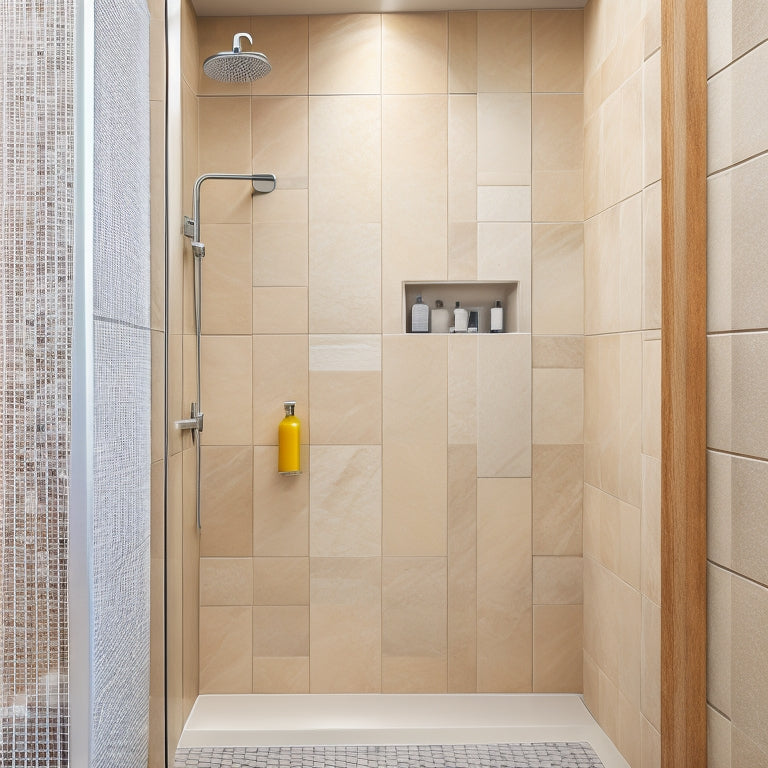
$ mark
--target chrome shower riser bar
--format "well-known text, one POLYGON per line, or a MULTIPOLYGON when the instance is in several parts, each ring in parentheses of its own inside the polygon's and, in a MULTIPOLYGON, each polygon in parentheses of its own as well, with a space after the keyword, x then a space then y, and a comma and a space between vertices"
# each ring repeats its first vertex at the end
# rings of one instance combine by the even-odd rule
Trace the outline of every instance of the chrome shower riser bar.
POLYGON ((192 239, 192 249, 194 260, 194 280, 193 278, 197 369, 197 400, 191 404, 190 418, 175 421, 175 429, 191 431, 196 448, 197 469, 196 486, 196 515, 198 528, 202 529, 201 508, 201 447, 200 434, 203 430, 204 419, 201 407, 201 355, 202 259, 205 254, 205 246, 200 240, 200 193, 202 184, 208 179, 252 181, 254 194, 268 194, 276 189, 276 177, 272 174, 203 174, 195 181, 193 195, 193 218, 184 217, 184 235, 192 239))

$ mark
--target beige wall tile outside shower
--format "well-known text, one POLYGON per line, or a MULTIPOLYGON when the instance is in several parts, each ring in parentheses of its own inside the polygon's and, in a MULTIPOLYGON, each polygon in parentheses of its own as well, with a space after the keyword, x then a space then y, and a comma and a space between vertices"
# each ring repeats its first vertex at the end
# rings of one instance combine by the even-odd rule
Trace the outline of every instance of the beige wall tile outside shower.
POLYGON ((408 94, 443 93, 447 92, 448 26, 447 13, 386 13, 382 17, 382 92, 386 94, 408 94))
POLYGON ((644 329, 655 329, 661 327, 661 186, 660 182, 643 189, 643 314, 642 323, 644 329))
POLYGON ((756 3, 751 0, 734 0, 732 7, 733 19, 732 23, 733 49, 734 58, 740 56, 756 45, 768 39, 768 25, 760 3, 756 3))
MULTIPOLYGON (((643 355, 644 344, 660 344, 660 342, 643 342, 641 333, 621 334, 620 350, 621 358, 620 387, 620 413, 621 423, 619 489, 617 496, 637 508, 642 504, 642 443, 643 419, 651 422, 655 420, 659 423, 658 430, 660 444, 661 401, 660 396, 660 368, 658 374, 658 399, 654 398, 652 386, 644 382, 643 355)), ((650 450, 645 452, 654 455, 650 450)))
POLYGON ((731 768, 732 749, 731 744, 731 721, 708 705, 707 710, 707 739, 708 743, 707 756, 707 765, 711 768, 731 768))
POLYGON ((252 443, 252 433, 249 417, 252 402, 251 369, 251 338, 247 336, 203 336, 201 345, 202 373, 201 386, 206 398, 205 405, 206 423, 201 438, 204 445, 243 445, 252 443))
MULTIPOLYGON (((206 58, 219 52, 232 51, 233 39, 234 35, 239 32, 251 33, 251 19, 247 17, 198 17, 197 22, 197 62, 196 82, 189 85, 196 85, 200 96, 217 95, 245 95, 250 93, 250 86, 246 83, 226 83, 211 79, 203 74, 203 63, 206 58)), ((252 50, 250 45, 246 39, 243 39, 244 50, 252 50)), ((253 50, 261 50, 255 45, 253 50)))
POLYGON ((660 52, 657 52, 644 63, 643 70, 643 138, 644 142, 643 161, 643 187, 661 179, 661 79, 660 52))
POLYGON ((310 490, 310 555, 314 557, 354 556, 359 557, 381 555, 381 522, 382 511, 381 488, 381 446, 339 446, 313 445, 310 450, 313 474, 310 490))
POLYGON ((282 189, 302 189, 308 187, 308 98, 304 96, 255 96, 251 99, 252 109, 251 127, 253 138, 251 152, 252 156, 251 165, 254 173, 274 173, 277 178, 277 188, 282 189))
POLYGON ((277 189, 269 195, 253 195, 253 285, 265 286, 307 285, 309 258, 309 206, 308 202, 309 192, 305 189, 277 189))
POLYGON ((479 185, 529 185, 531 181, 531 97, 529 93, 483 93, 478 96, 478 180, 479 185))
POLYGON ((249 693, 251 688, 251 666, 252 643, 251 637, 252 607, 230 606, 205 606, 200 608, 200 693, 249 693))
POLYGON ((253 447, 204 446, 202 450, 202 483, 201 506, 204 511, 203 529, 200 535, 201 554, 205 557, 247 557, 251 555, 252 503, 252 471, 253 447))
POLYGON ((265 446, 254 446, 254 459, 252 504, 253 508, 253 554, 257 556, 281 556, 306 557, 309 551, 309 446, 302 447, 301 458, 303 473, 298 476, 283 476, 277 473, 277 447, 265 446))
POLYGON ((252 95, 303 95, 308 93, 308 52, 307 48, 308 30, 308 20, 306 16, 251 16, 251 31, 254 46, 247 49, 265 53, 273 69, 268 75, 252 82, 250 88, 252 95))
POLYGON ((381 16, 377 14, 345 14, 341 15, 311 15, 309 21, 310 94, 375 94, 381 92, 381 16))
POLYGON ((308 290, 304 287, 253 287, 252 291, 253 301, 253 334, 297 334, 308 333, 308 290))
POLYGON ((253 657, 307 657, 309 653, 309 606, 253 606, 253 657))
POLYGON ((283 402, 290 400, 296 401, 295 413, 301 421, 301 443, 309 443, 308 394, 308 337, 304 335, 257 335, 252 338, 254 375, 253 400, 253 440, 256 445, 277 445, 278 426, 284 415, 283 402), (270 376, 264 376, 262 371, 270 371, 270 376))
MULTIPOLYGON (((199 138, 198 161, 200 173, 250 173, 251 135, 250 98, 246 96, 229 96, 227 97, 203 97, 199 99, 199 138)), ((229 181, 228 188, 234 183, 229 181)))
POLYGON ((253 597, 253 575, 252 558, 248 557, 231 558, 227 557, 216 558, 204 557, 200 559, 200 604, 204 606, 213 605, 251 605, 253 597))
POLYGON ((661 459, 661 341, 644 341, 642 345, 642 437, 642 453, 661 459))
POLYGON ((382 692, 441 692, 447 690, 447 648, 446 623, 447 619, 446 586, 447 580, 446 557, 384 557, 382 565, 382 692))
POLYGON ((478 483, 477 510, 477 671, 478 692, 530 692, 532 688, 532 614, 531 571, 532 567, 531 538, 531 479, 479 478, 478 483))
POLYGON ((727 571, 710 563, 707 567, 707 701, 729 718, 732 713, 732 575, 727 571))
POLYGON ((382 390, 381 373, 377 371, 310 371, 310 420, 314 443, 321 445, 368 445, 381 443, 382 405, 382 390))
POLYGON ((310 616, 310 679, 312 692, 381 692, 381 558, 348 558, 312 558, 310 562, 310 598, 312 609, 310 616))
POLYGON ((658 731, 660 727, 661 713, 660 677, 661 663, 660 643, 661 639, 661 626, 660 608, 643 596, 642 603, 641 696, 641 712, 658 731))
POLYGON ((582 692, 582 605, 536 605, 533 609, 533 691, 538 692, 582 692))
POLYGON ((448 89, 450 93, 475 93, 477 89, 477 12, 461 11, 448 13, 448 89))
POLYGON ((583 91, 584 75, 583 71, 584 49, 584 16, 582 10, 570 11, 532 11, 532 91, 537 92, 579 92, 583 91))
POLYGON ((641 591, 657 604, 661 604, 661 464, 660 460, 647 456, 643 456, 643 480, 641 518, 641 591))
POLYGON ((309 605, 309 559, 305 557, 254 557, 252 561, 253 581, 252 588, 254 605, 309 605))
POLYGON ((525 11, 481 11, 477 13, 478 91, 485 92, 516 92, 529 93, 531 88, 531 12, 525 11))

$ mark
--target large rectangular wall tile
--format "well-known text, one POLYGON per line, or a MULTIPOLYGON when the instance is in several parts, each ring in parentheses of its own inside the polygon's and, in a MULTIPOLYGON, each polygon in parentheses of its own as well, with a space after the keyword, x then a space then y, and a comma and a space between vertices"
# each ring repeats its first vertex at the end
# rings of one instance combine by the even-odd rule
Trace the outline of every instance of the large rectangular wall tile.
POLYGON ((641 591, 657 604, 661 604, 661 460, 643 455, 643 475, 641 521, 641 591))
POLYGON ((480 11, 477 16, 478 56, 478 92, 530 92, 531 86, 531 12, 525 11, 480 11))
POLYGON ((476 444, 464 445, 448 445, 448 505, 447 616, 448 692, 475 692, 477 688, 477 542, 476 444))
POLYGON ((709 563, 707 570, 707 701, 728 717, 731 717, 732 707, 732 578, 729 572, 709 563))
POLYGON ((309 88, 311 94, 375 94, 381 91, 381 16, 377 14, 345 14, 341 15, 312 15, 309 19, 309 88))
POLYGON ((271 446, 255 446, 253 450, 254 458, 253 483, 253 554, 259 556, 289 556, 300 557, 309 555, 309 447, 303 447, 301 454, 303 474, 296 476, 283 476, 277 473, 278 449, 271 446))
MULTIPOLYGON (((660 424, 661 416, 661 399, 655 397, 653 387, 645 382, 643 363, 643 348, 645 343, 639 333, 621 334, 620 350, 621 358, 620 389, 620 403, 621 429, 619 491, 617 495, 624 501, 639 508, 642 502, 642 465, 641 452, 643 420, 651 426, 656 419, 660 424)), ((653 451, 649 450, 648 455, 656 455, 653 451)), ((659 389, 661 377, 658 373, 659 389)), ((660 342, 648 342, 658 344, 660 349, 660 342)), ((660 444, 660 425, 658 431, 660 444)), ((649 425, 649 432, 654 428, 649 425)))
POLYGON ((449 340, 448 349, 448 374, 447 378, 448 396, 448 445, 476 444, 478 439, 478 340, 470 335, 460 334, 449 340))
POLYGON ((477 98, 472 94, 451 94, 448 99, 448 212, 449 222, 474 222, 477 218, 477 98))
POLYGON ((253 606, 253 657, 307 657, 309 653, 309 606, 253 606))
POLYGON ((308 333, 308 292, 306 287, 254 287, 252 291, 253 301, 253 333, 258 334, 297 334, 308 333))
POLYGON ((661 327, 661 183, 656 183, 644 189, 643 194, 643 312, 642 324, 644 329, 656 329, 661 327))
POLYGON ((498 334, 478 337, 478 473, 479 477, 529 477, 531 472, 531 418, 530 336, 526 334, 498 334))
POLYGON ((447 347, 448 337, 403 335, 384 337, 383 378, 383 551, 385 555, 445 555, 446 551, 447 347))
POLYGON ((644 597, 642 601, 641 700, 641 711, 648 721, 658 730, 661 723, 661 696, 660 692, 661 656, 660 650, 661 636, 661 626, 660 607, 644 597))
POLYGON ((473 11, 464 12, 460 11, 448 13, 448 89, 450 93, 475 93, 477 89, 477 63, 478 51, 477 28, 477 13, 473 11))
POLYGON ((531 185, 531 98, 529 93, 483 93, 478 96, 478 185, 531 185))
POLYGON ((312 558, 310 562, 310 686, 311 692, 381 692, 381 558, 312 558))
POLYGON ((200 605, 251 605, 253 598, 253 579, 252 558, 248 557, 231 558, 227 557, 216 558, 204 557, 200 559, 200 605))
POLYGON ((478 690, 490 692, 530 692, 532 688, 532 620, 531 485, 529 479, 479 478, 478 483, 477 516, 477 645, 478 661, 477 670, 478 690))
POLYGON ((533 609, 533 691, 538 692, 582 692, 582 605, 536 605, 533 609))
POLYGON ((353 556, 360 557, 381 555, 381 446, 333 446, 313 445, 310 450, 313 475, 310 487, 310 556, 320 557, 353 556))
POLYGON ((304 96, 253 96, 252 101, 251 121, 253 134, 251 165, 255 173, 272 173, 276 175, 278 189, 305 189, 308 185, 308 98, 304 96))
POLYGON ((447 584, 446 557, 384 557, 382 570, 382 692, 442 692, 447 690, 447 584))
POLYGON ((252 559, 253 584, 252 589, 254 606, 263 605, 309 605, 309 560, 305 557, 257 557, 252 559))
POLYGON ((575 444, 583 441, 583 385, 584 375, 580 369, 556 369, 533 369, 533 442, 537 444, 575 444))
POLYGON ((252 658, 252 642, 251 638, 252 608, 239 606, 205 606, 200 608, 200 693, 251 693, 252 658))
POLYGON ((581 444, 571 445, 534 445, 532 449, 533 538, 533 552, 538 555, 580 555, 582 550, 583 448, 581 444))
POLYGON ((302 95, 308 93, 308 53, 307 48, 308 20, 306 16, 262 16, 251 16, 250 30, 254 41, 253 50, 267 52, 272 68, 269 76, 251 82, 251 94, 256 95, 302 95))
POLYGON ((661 81, 660 51, 647 60, 643 66, 643 138, 644 142, 643 157, 643 187, 647 186, 659 180, 661 176, 661 81))
POLYGON ((447 276, 447 156, 448 124, 447 95, 439 95, 385 96, 382 101, 382 259, 383 329, 385 333, 401 333, 403 329, 402 280, 442 280, 447 276))
POLYGON ((532 12, 532 91, 537 92, 582 92, 584 84, 583 64, 584 60, 584 27, 582 10, 534 11, 532 12))
POLYGON ((382 403, 382 390, 381 373, 377 371, 310 371, 310 419, 314 443, 325 445, 332 444, 349 445, 363 444, 367 445, 381 443, 382 403))
POLYGON ((253 358, 253 440, 256 445, 277 445, 278 426, 284 415, 283 402, 290 400, 296 401, 295 413, 301 421, 301 443, 309 443, 308 396, 308 337, 304 335, 257 335, 252 338, 253 358))
POLYGON ((248 173, 250 164, 251 134, 249 96, 233 97, 200 98, 198 102, 199 114, 199 136, 198 163, 199 173, 248 173))
POLYGON ((584 368, 584 339, 582 335, 566 336, 549 336, 533 335, 532 340, 532 364, 534 368, 584 368))
POLYGON ((582 557, 566 557, 534 556, 533 561, 533 603, 537 605, 574 605, 583 603, 582 574, 582 557))
POLYGON ((711 707, 707 705, 707 739, 708 743, 707 754, 707 764, 709 768, 731 768, 731 721, 711 707))
POLYGON ((277 693, 281 694, 292 693, 309 693, 309 657, 253 657, 253 693, 277 693))
POLYGON ((443 93, 447 92, 448 34, 448 18, 446 13, 389 13, 382 16, 382 92, 386 94, 408 94, 443 93))

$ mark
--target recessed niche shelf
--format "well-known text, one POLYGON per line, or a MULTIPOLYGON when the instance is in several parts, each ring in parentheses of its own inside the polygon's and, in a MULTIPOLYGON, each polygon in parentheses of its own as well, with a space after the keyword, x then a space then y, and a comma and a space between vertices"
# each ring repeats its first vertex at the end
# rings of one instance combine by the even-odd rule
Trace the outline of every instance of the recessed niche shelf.
POLYGON ((468 310, 478 310, 478 333, 490 333, 490 310, 497 300, 501 300, 504 311, 503 333, 517 333, 519 328, 518 315, 518 281, 433 281, 431 282, 403 282, 403 327, 406 333, 411 333, 411 307, 416 302, 417 296, 421 295, 424 302, 433 310, 436 300, 441 299, 445 307, 452 313, 456 301, 460 301, 462 307, 468 310))

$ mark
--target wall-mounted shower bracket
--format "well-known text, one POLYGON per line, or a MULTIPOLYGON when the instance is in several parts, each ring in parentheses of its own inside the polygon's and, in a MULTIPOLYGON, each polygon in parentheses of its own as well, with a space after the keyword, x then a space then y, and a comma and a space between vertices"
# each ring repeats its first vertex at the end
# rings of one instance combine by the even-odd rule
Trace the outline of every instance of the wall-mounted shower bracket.
POLYGON ((192 403, 191 408, 191 417, 187 419, 178 420, 174 423, 177 430, 197 430, 199 433, 203 431, 204 418, 202 413, 198 412, 197 407, 197 403, 192 403))
POLYGON ((183 235, 189 238, 194 238, 195 234, 195 220, 187 216, 184 216, 183 219, 183 235))

